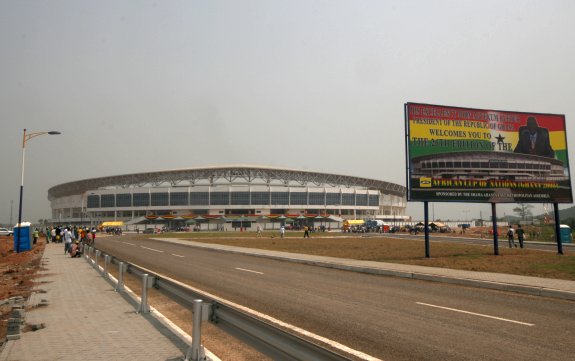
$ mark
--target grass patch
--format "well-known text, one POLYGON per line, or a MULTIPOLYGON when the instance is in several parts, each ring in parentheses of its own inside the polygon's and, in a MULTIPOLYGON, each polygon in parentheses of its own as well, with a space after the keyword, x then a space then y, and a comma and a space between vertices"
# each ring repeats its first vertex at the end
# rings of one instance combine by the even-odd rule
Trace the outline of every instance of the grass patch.
MULTIPOLYGON (((571 278, 568 279, 575 279, 575 258, 569 256, 566 260, 560 259, 553 262, 547 263, 533 264, 532 267, 534 273, 541 274, 557 273, 570 274, 571 278)), ((556 257, 562 257, 561 255, 556 257)))

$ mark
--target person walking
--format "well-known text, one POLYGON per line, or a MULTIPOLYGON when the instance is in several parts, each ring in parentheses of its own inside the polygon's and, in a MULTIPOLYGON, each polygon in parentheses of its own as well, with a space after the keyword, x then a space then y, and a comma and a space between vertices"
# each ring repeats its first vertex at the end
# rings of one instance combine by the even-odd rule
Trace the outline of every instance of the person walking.
POLYGON ((304 238, 308 238, 310 237, 309 232, 309 228, 306 224, 306 226, 304 226, 304 238))
POLYGON ((280 238, 283 239, 285 235, 285 227, 282 225, 280 228, 280 238))
POLYGON ((91 245, 94 246, 95 246, 96 236, 97 231, 95 227, 92 227, 92 229, 90 233, 91 233, 92 238, 91 245))
POLYGON ((262 236, 262 231, 260 225, 257 225, 257 238, 261 238, 262 236))
POLYGON ((71 249, 72 242, 73 236, 72 232, 66 228, 65 230, 64 228, 64 236, 65 250, 65 254, 69 252, 71 249))
POLYGON ((37 244, 37 243, 39 236, 39 232, 38 228, 35 228, 34 232, 33 233, 33 244, 37 244))
POLYGON ((521 226, 522 225, 518 225, 518 228, 516 232, 518 237, 520 248, 524 248, 524 231, 521 226))
POLYGON ((509 248, 517 247, 517 246, 514 242, 514 229, 510 226, 507 233, 509 245, 509 248))
POLYGON ((61 243, 63 242, 62 235, 62 229, 60 225, 56 227, 55 231, 56 239, 57 243, 61 243))

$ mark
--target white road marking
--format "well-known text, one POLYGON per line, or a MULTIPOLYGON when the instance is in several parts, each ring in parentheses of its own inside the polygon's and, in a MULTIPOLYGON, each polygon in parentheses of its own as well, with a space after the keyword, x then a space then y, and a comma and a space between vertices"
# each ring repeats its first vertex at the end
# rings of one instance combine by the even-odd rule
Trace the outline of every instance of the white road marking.
POLYGON ((162 253, 165 251, 155 249, 142 246, 139 246, 142 248, 157 252, 162 253))
POLYGON ((236 270, 240 270, 242 271, 254 273, 258 274, 262 274, 262 275, 265 273, 256 271, 240 268, 235 268, 236 270))
POLYGON ((493 316, 482 314, 451 308, 435 305, 425 303, 417 302, 416 301, 417 304, 431 307, 438 308, 451 311, 463 313, 493 319, 508 322, 519 324, 527 326, 535 326, 535 324, 527 323, 519 321, 508 319, 493 316))
POLYGON ((128 245, 136 246, 137 245, 132 243, 126 242, 121 242, 128 245))
POLYGON ((172 256, 183 258, 186 256, 176 254, 172 254, 172 256))

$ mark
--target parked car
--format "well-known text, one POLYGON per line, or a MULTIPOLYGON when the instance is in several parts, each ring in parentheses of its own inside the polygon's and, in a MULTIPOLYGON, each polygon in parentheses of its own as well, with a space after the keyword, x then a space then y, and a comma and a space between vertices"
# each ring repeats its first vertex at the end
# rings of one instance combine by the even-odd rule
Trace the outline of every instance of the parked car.
POLYGON ((13 235, 13 231, 9 230, 5 228, 0 228, 0 236, 11 236, 13 235))
POLYGON ((142 233, 145 234, 154 234, 155 232, 154 228, 147 228, 145 229, 144 229, 142 233))

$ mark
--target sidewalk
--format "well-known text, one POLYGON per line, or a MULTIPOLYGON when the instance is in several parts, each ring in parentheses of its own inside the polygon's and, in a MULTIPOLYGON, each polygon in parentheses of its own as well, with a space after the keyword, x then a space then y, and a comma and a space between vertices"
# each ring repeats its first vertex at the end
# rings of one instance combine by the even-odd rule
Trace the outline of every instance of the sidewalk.
POLYGON ((36 331, 21 332, 20 339, 8 341, 0 354, 0 361, 31 360, 37 361, 46 360, 183 360, 188 346, 150 314, 136 314, 134 305, 121 294, 115 292, 112 284, 107 281, 83 258, 71 258, 63 253, 63 244, 48 244, 45 249, 35 291, 28 301, 25 313, 25 323, 40 328, 36 331))
POLYGON ((189 241, 185 241, 169 238, 156 238, 163 241, 177 243, 201 248, 212 249, 233 253, 249 255, 300 263, 317 266, 374 274, 386 275, 476 287, 484 288, 571 300, 575 300, 575 281, 515 275, 495 273, 470 271, 433 267, 358 260, 271 251, 189 241))

